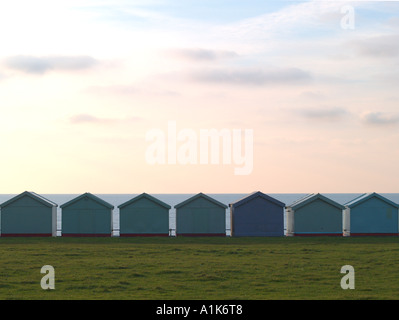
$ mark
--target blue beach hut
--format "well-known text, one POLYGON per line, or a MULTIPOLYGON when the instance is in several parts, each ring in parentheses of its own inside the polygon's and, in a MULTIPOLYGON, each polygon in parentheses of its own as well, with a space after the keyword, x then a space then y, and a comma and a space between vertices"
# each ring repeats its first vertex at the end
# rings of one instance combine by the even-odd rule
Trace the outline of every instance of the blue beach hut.
POLYGON ((285 204, 259 191, 251 194, 235 202, 230 204, 231 232, 232 236, 255 236, 259 237, 276 236, 284 236, 284 210, 285 204))

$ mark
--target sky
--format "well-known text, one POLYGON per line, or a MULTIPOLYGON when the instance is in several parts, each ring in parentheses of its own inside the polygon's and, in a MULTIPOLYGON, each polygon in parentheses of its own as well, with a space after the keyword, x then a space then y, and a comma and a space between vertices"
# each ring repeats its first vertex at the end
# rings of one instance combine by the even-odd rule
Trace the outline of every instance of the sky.
POLYGON ((0 140, 2 148, 0 162, 1 174, 0 193, 11 194, 27 190, 45 194, 90 192, 95 193, 247 193, 259 190, 266 193, 353 193, 370 192, 399 193, 399 14, 399 1, 360 1, 160 0, 102 0, 36 1, 16 0, 0 3, 0 140), (210 157, 219 151, 219 161, 201 163, 200 132, 213 129, 231 135, 230 150, 221 142, 217 150, 208 149, 210 157), (224 162, 221 154, 227 150, 231 151, 231 162, 224 162), (152 153, 165 160, 153 163, 147 156, 152 153), (243 165, 244 158, 249 169, 243 174, 236 174, 243 165))

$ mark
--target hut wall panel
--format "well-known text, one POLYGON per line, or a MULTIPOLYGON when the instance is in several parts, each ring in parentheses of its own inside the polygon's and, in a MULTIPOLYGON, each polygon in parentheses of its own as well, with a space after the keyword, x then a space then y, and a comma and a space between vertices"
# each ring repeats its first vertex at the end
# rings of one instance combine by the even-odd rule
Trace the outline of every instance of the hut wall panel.
POLYGON ((398 233, 398 210, 393 206, 375 197, 374 197, 350 209, 350 230, 351 234, 360 233, 358 234, 372 233, 376 234, 381 233, 398 233))
POLYGON ((296 210, 294 214, 295 224, 295 233, 342 233, 343 228, 342 221, 342 210, 333 206, 326 202, 318 199, 296 210))
POLYGON ((12 204, 2 209, 2 235, 9 233, 14 234, 22 233, 20 234, 30 234, 34 233, 43 234, 53 234, 52 217, 52 209, 50 208, 37 206, 37 207, 22 206, 14 207, 12 204))
POLYGON ((86 234, 105 233, 111 233, 110 209, 76 209, 72 210, 68 208, 63 208, 63 218, 62 233, 86 234))
POLYGON ((141 198, 133 203, 120 209, 120 234, 169 234, 169 210, 150 200, 145 198, 141 198))
POLYGON ((258 197, 238 207, 234 208, 233 227, 233 236, 284 236, 284 211, 282 207, 268 201, 261 197, 258 197))
POLYGON ((24 196, 1 209, 2 235, 11 234, 53 234, 52 208, 44 206, 42 203, 28 196, 24 196))
POLYGON ((185 234, 196 233, 205 234, 209 233, 220 234, 225 234, 226 230, 226 210, 203 198, 198 198, 184 206, 177 209, 176 230, 178 234, 185 234))
POLYGON ((82 199, 62 209, 62 234, 111 234, 111 210, 91 199, 82 199))

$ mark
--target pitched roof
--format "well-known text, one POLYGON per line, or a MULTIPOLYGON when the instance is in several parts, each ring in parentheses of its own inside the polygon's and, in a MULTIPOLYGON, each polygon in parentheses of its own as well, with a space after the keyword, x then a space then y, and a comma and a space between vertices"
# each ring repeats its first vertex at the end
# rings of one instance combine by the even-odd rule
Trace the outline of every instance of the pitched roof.
POLYGON ((256 191, 232 203, 230 203, 230 206, 238 207, 258 197, 260 197, 279 206, 283 207, 286 205, 285 204, 272 197, 265 194, 259 191, 256 191))
POLYGON ((174 206, 176 209, 182 207, 195 200, 199 198, 203 198, 225 209, 227 209, 227 206, 224 204, 202 193, 198 193, 198 194, 178 204, 174 206))
POLYGON ((397 208, 399 208, 399 205, 388 199, 382 196, 377 193, 373 192, 374 193, 366 193, 352 200, 345 204, 346 207, 352 208, 374 197, 375 197, 397 208))
POLYGON ((1 204, 0 207, 5 207, 10 204, 20 199, 25 196, 31 197, 32 199, 36 200, 44 205, 48 207, 55 207, 59 206, 55 203, 45 198, 44 197, 33 192, 26 191, 16 196, 1 204))
POLYGON ((67 202, 60 206, 62 208, 69 206, 76 202, 82 200, 80 199, 88 198, 110 209, 113 209, 114 207, 113 205, 109 203, 90 193, 85 193, 67 202))
POLYGON ((319 193, 315 194, 310 194, 300 199, 299 199, 290 205, 288 206, 290 207, 294 210, 296 210, 318 199, 319 199, 327 203, 340 209, 346 208, 342 205, 336 202, 331 199, 324 196, 319 193))
POLYGON ((141 199, 145 198, 167 209, 171 209, 171 206, 152 196, 146 193, 142 193, 142 194, 137 196, 126 202, 118 206, 118 208, 122 208, 131 204, 141 199))

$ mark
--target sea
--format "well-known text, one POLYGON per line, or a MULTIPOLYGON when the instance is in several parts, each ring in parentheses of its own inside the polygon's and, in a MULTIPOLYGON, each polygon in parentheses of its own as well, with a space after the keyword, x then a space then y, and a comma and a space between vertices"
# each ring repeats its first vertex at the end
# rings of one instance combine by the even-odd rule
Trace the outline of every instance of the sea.
MULTIPOLYGON (((95 194, 95 195, 114 206, 113 215, 113 236, 119 236, 119 211, 118 206, 131 199, 139 195, 140 194, 95 194)), ((169 223, 170 229, 175 230, 176 224, 176 213, 174 206, 182 202, 195 195, 196 194, 150 194, 172 207, 169 213, 169 223)), ((45 198, 57 204, 57 235, 60 236, 62 228, 61 221, 61 211, 60 206, 80 195, 78 194, 40 194, 45 198)), ((282 202, 288 206, 299 199, 309 194, 306 193, 280 193, 278 194, 268 193, 268 195, 282 202)), ((323 195, 343 205, 363 194, 364 193, 323 193, 323 195)), ((222 203, 228 205, 248 195, 246 194, 207 194, 207 195, 222 203)), ((379 194, 394 202, 399 204, 399 193, 381 193, 379 194)), ((230 237, 230 210, 226 208, 226 235, 230 237)), ((0 204, 17 195, 15 194, 0 194, 0 204)), ((286 220, 286 216, 284 213, 284 223, 286 220)), ((172 236, 174 235, 174 231, 172 231, 172 236)))

